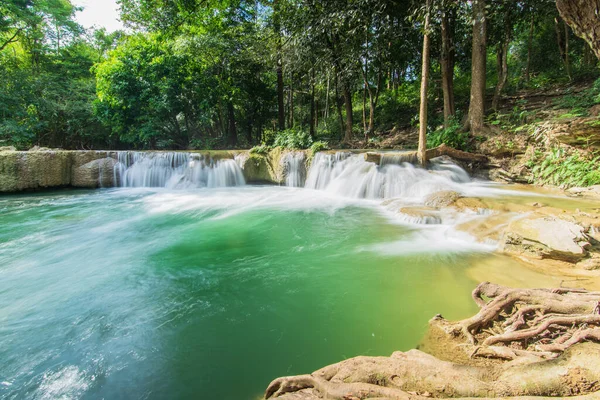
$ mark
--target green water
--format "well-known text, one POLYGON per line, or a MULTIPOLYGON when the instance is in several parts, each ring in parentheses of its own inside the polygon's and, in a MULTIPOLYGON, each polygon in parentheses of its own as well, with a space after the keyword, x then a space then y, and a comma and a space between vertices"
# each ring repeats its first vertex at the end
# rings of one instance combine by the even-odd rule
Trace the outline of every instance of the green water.
POLYGON ((308 373, 327 364, 358 355, 390 355, 393 351, 413 348, 424 333, 428 319, 439 312, 448 318, 464 318, 476 310, 469 293, 476 283, 466 277, 465 270, 478 256, 451 236, 428 228, 420 230, 393 222, 374 203, 340 199, 320 192, 272 187, 245 187, 232 189, 182 191, 117 189, 89 192, 60 192, 32 195, 0 197, 0 397, 8 399, 131 399, 195 398, 216 399, 257 399, 271 380, 280 375, 308 373))

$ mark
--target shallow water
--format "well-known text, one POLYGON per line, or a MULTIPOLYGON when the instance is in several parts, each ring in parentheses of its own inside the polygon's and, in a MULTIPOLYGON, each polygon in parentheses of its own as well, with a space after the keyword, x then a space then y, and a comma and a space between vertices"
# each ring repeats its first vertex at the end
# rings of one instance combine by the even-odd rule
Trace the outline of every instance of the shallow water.
MULTIPOLYGON (((69 399, 189 398, 258 399, 269 382, 276 376, 305 373, 355 355, 389 355, 394 351, 415 348, 426 329, 428 319, 439 312, 449 319, 465 318, 477 310, 469 295, 477 280, 498 274, 499 268, 519 277, 524 268, 507 258, 491 254, 495 246, 477 244, 468 235, 456 233, 451 225, 406 225, 376 201, 343 197, 334 192, 269 186, 179 190, 141 188, 59 192, 0 197, 0 398, 69 399)), ((493 195, 506 194, 503 188, 467 183, 460 187, 464 193, 493 195)))
POLYGON ((416 346, 432 316, 439 312, 450 318, 463 318, 476 310, 468 294, 475 284, 464 271, 485 248, 465 243, 461 252, 444 245, 444 234, 397 223, 382 212, 375 202, 345 199, 317 191, 274 187, 246 187, 179 191, 140 189, 60 192, 0 197, 0 397, 45 399, 56 398, 192 398, 249 399, 258 397, 271 379, 279 375, 304 373, 357 354, 384 355, 416 346), (414 244, 398 248, 397 243, 414 244))

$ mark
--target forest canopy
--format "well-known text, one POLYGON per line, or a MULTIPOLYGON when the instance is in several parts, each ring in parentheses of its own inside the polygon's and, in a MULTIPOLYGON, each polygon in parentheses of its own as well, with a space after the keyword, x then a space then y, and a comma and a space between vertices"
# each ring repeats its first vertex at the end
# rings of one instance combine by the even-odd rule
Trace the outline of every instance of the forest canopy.
POLYGON ((261 144, 305 148, 320 140, 332 146, 368 146, 389 130, 418 127, 424 36, 430 41, 430 77, 426 92, 428 106, 425 128, 430 146, 443 143, 465 149, 468 138, 476 137, 486 118, 498 108, 502 95, 580 80, 590 81, 598 77, 596 38, 586 34, 585 21, 575 20, 561 1, 538 0, 410 1, 372 0, 280 0, 262 1, 220 0, 119 0, 120 12, 127 31, 108 32, 102 29, 84 30, 75 20, 76 7, 68 0, 4 0, 0 6, 0 145, 27 149, 35 145, 71 149, 177 149, 247 148, 261 144))

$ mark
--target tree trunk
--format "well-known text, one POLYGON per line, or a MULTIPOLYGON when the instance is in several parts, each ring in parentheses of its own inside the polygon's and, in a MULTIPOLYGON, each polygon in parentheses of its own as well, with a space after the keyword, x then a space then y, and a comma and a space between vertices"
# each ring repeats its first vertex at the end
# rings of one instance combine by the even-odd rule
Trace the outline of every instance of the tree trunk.
MULTIPOLYGON (((324 115, 323 117, 325 121, 326 125, 327 124, 327 120, 329 117, 329 105, 330 85, 330 76, 328 71, 327 82, 326 96, 325 103, 324 115)), ((336 90, 336 95, 337 93, 337 88, 336 90)))
MULTIPOLYGON (((565 67, 565 71, 570 81, 571 79, 570 68, 567 50, 568 45, 565 41, 567 35, 564 36, 560 26, 560 22, 558 18, 555 18, 555 29, 557 41, 557 46, 559 50, 560 55, 565 67)), ((566 24, 565 27, 566 30, 566 24)))
POLYGON ((314 83, 315 77, 314 68, 311 69, 310 80, 311 95, 310 100, 310 137, 314 139, 316 135, 315 122, 316 111, 315 110, 315 81, 314 83))
POLYGON ((277 65, 276 69, 277 77, 277 86, 278 108, 278 128, 280 131, 285 130, 285 119, 284 96, 284 82, 283 77, 282 54, 281 28, 280 19, 279 0, 274 0, 273 5, 273 12, 274 30, 277 40, 276 48, 277 58, 277 65))
POLYGON ((454 69, 454 53, 455 53, 453 41, 454 33, 454 13, 452 9, 448 7, 447 1, 443 3, 441 26, 442 46, 441 64, 442 82, 444 109, 444 129, 449 127, 451 118, 455 115, 455 111, 453 87, 454 69))
POLYGON ((507 81, 508 75, 508 65, 507 56, 512 34, 512 23, 508 9, 504 16, 504 36, 501 43, 497 47, 497 58, 498 80, 495 90, 492 105, 492 110, 497 111, 499 104, 502 91, 507 81))
POLYGON ((485 0, 473 0, 473 20, 472 61, 472 76, 470 100, 469 111, 469 115, 466 128, 469 128, 474 135, 480 134, 484 126, 485 106, 486 70, 486 57, 487 45, 485 0))
POLYGON ((293 74, 291 74, 290 79, 289 103, 289 108, 288 113, 289 117, 288 126, 290 129, 294 127, 294 91, 293 78, 294 80, 293 74))
POLYGON ((528 82, 530 81, 530 70, 532 54, 533 46, 534 21, 535 21, 533 14, 530 22, 530 26, 528 38, 528 48, 526 66, 525 72, 524 77, 525 75, 525 81, 528 82))
POLYGON ((569 32, 568 25, 563 20, 564 29, 564 33, 565 53, 565 65, 567 74, 569 78, 569 80, 572 80, 571 66, 570 62, 569 49, 569 32))
POLYGON ((229 100, 227 104, 228 114, 228 141, 231 146, 237 146, 237 131, 235 119, 235 113, 233 103, 229 100))
POLYGON ((430 12, 431 0, 426 0, 426 12, 424 28, 423 50, 422 55, 422 73, 421 78, 420 101, 419 141, 417 155, 420 165, 424 167, 427 163, 426 150, 427 118, 427 96, 429 80, 430 45, 430 12))
POLYGON ((353 125, 353 114, 352 99, 352 95, 347 82, 344 85, 344 98, 346 114, 346 127, 344 141, 348 142, 352 141, 353 137, 353 131, 352 133, 353 125))
POLYGON ((339 75, 337 72, 337 68, 336 70, 335 91, 335 101, 339 119, 340 127, 340 137, 342 137, 344 129, 344 123, 341 97, 339 93, 339 75))
POLYGON ((599 13, 600 7, 600 0, 556 0, 556 5, 560 15, 567 24, 572 28, 576 35, 584 39, 590 46, 594 52, 597 58, 600 58, 600 17, 599 13))
POLYGON ((277 85, 278 107, 278 128, 280 131, 285 130, 285 119, 284 98, 284 89, 283 74, 283 70, 281 62, 281 59, 278 59, 277 64, 277 85))
POLYGON ((363 131, 365 135, 367 135, 366 114, 366 94, 367 92, 366 81, 363 86, 362 105, 362 115, 363 131))

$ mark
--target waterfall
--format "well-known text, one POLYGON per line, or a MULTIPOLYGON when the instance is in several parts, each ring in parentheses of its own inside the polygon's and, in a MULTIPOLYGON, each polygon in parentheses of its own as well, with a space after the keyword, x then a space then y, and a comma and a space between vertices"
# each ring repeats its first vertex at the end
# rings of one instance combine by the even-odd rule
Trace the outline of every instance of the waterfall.
POLYGON ((304 152, 289 152, 284 154, 281 162, 283 164, 285 176, 285 185, 291 187, 304 187, 306 176, 306 157, 304 152))
POLYGON ((246 184, 241 169, 236 161, 229 159, 215 161, 200 154, 180 152, 118 152, 118 161, 114 169, 114 180, 122 187, 144 187, 187 188, 239 186, 246 184))
POLYGON ((404 152, 383 153, 381 157, 380 166, 392 164, 397 165, 401 165, 404 163, 417 164, 418 160, 417 153, 413 151, 408 151, 404 152))
POLYGON ((390 159, 380 165, 365 161, 364 156, 360 154, 356 155, 346 152, 339 152, 334 154, 322 153, 316 154, 308 174, 305 187, 312 189, 324 190, 347 197, 373 199, 390 198, 401 198, 417 201, 434 192, 445 190, 455 190, 460 191, 459 183, 471 181, 467 173, 460 167, 444 160, 432 160, 432 166, 430 170, 420 168, 406 162, 397 165, 392 163, 390 159))

